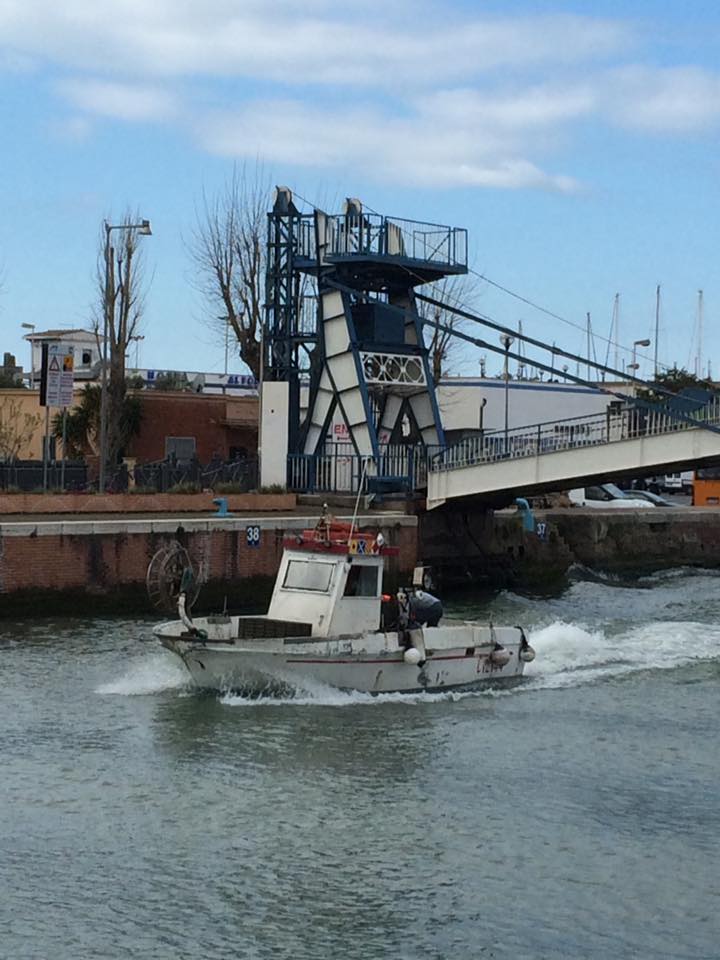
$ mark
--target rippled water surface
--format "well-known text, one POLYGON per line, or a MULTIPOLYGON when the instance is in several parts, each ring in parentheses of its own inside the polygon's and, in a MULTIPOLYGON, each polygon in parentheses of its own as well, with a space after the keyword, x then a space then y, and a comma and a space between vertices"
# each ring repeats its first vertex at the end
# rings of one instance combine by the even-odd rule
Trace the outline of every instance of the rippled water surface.
POLYGON ((64 960, 91 958, 499 958, 653 958, 720 958, 720 577, 679 570, 627 586, 598 579, 578 580, 559 598, 537 600, 505 594, 486 604, 467 596, 452 613, 527 625, 538 656, 519 688, 459 696, 365 697, 318 689, 299 691, 294 700, 259 701, 192 694, 170 656, 147 641, 150 622, 120 620, 0 621, 0 958, 64 960))

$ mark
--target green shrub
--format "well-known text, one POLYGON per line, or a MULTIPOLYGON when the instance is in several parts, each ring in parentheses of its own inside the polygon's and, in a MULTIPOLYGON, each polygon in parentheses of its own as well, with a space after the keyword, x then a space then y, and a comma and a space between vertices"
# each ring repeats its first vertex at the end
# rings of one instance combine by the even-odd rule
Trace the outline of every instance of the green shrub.
POLYGON ((220 482, 215 485, 214 492, 220 494, 238 494, 246 492, 241 482, 226 481, 224 482, 220 482))
POLYGON ((271 484, 273 485, 259 487, 256 492, 262 494, 285 494, 287 491, 285 486, 281 484, 271 484))
POLYGON ((157 490, 151 486, 136 485, 133 487, 129 487, 127 492, 132 495, 155 494, 157 493, 157 490))
POLYGON ((171 494, 194 494, 202 492, 199 484, 191 481, 185 481, 174 484, 166 491, 171 494))

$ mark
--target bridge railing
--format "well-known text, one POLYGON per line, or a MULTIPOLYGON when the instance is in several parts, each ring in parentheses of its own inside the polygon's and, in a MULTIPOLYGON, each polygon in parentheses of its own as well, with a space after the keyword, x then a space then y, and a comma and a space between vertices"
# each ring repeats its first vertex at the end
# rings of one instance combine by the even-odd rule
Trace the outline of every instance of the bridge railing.
POLYGON ((661 411, 632 408, 595 415, 541 423, 507 430, 498 430, 463 439, 434 456, 429 465, 430 472, 440 472, 483 463, 491 463, 503 460, 531 457, 585 447, 604 445, 625 440, 658 436, 705 426, 720 426, 720 398, 714 398, 711 402, 693 414, 692 423, 679 420, 676 415, 661 411))

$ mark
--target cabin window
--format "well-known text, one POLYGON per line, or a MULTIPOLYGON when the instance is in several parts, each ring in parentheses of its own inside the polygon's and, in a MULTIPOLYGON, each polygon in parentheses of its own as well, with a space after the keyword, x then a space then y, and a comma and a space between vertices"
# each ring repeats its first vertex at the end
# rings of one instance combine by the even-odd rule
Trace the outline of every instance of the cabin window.
POLYGON ((361 597, 374 597, 378 596, 378 572, 377 567, 373 566, 352 565, 347 577, 344 593, 344 596, 361 597))
POLYGON ((328 592, 330 586, 333 564, 313 561, 289 560, 283 583, 283 588, 323 592, 328 592))

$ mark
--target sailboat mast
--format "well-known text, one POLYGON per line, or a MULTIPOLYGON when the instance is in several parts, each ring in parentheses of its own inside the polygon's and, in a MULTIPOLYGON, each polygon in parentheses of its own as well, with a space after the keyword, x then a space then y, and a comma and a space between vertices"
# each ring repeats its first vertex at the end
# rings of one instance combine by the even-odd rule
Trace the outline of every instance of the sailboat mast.
POLYGON ((616 292, 613 313, 613 332, 615 344, 614 363, 614 368, 619 371, 620 365, 619 345, 620 343, 619 320, 620 308, 620 294, 616 292))
POLYGON ((698 338, 697 347, 696 368, 695 372, 697 377, 702 378, 702 358, 703 336, 703 289, 698 290, 698 338))
POLYGON ((591 368, 590 364, 591 358, 591 315, 588 311, 586 315, 587 323, 587 358, 588 362, 587 371, 587 378, 589 382, 591 379, 591 368))
POLYGON ((655 322, 654 349, 654 376, 656 380, 659 374, 658 367, 658 352, 659 330, 660 304, 660 294, 661 286, 659 283, 656 288, 656 299, 655 322))

